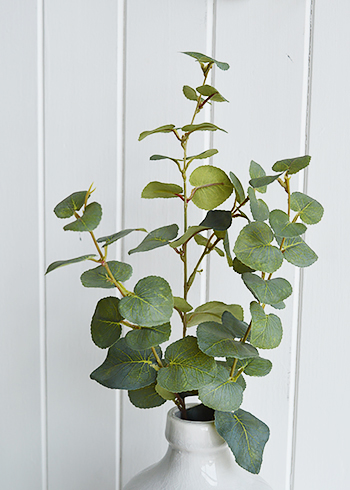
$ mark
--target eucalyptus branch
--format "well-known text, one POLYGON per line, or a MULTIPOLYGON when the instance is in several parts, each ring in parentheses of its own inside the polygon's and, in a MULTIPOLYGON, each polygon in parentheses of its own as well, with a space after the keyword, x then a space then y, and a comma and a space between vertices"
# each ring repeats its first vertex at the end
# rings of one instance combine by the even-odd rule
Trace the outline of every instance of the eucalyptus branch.
POLYGON ((157 353, 155 347, 151 347, 152 352, 156 360, 159 367, 162 368, 164 367, 162 362, 157 353))
POLYGON ((229 378, 232 379, 234 378, 234 374, 238 361, 238 360, 236 357, 233 362, 233 365, 232 365, 230 373, 229 378))

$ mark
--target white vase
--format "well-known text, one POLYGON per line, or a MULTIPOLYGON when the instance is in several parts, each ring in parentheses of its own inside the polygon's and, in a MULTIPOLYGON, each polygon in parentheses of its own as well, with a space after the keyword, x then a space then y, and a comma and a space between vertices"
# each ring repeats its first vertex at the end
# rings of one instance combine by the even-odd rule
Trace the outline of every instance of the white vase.
POLYGON ((136 476, 125 486, 123 490, 214 490, 272 490, 270 486, 260 477, 247 472, 237 465, 231 451, 226 443, 216 431, 214 422, 189 421, 180 419, 178 409, 175 407, 168 412, 165 433, 169 446, 165 456, 157 463, 144 470, 136 476))

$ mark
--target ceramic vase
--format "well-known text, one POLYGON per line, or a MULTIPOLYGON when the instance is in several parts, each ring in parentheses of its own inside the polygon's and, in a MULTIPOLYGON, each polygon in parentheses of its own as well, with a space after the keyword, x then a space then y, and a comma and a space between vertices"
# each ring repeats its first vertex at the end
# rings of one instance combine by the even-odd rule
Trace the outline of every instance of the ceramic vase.
POLYGON ((144 470, 133 478, 124 488, 124 490, 252 490, 272 490, 270 486, 260 477, 247 472, 237 465, 232 453, 227 444, 217 432, 213 421, 206 422, 182 420, 176 407, 168 411, 165 435, 169 445, 168 449, 164 457, 157 463, 144 470))

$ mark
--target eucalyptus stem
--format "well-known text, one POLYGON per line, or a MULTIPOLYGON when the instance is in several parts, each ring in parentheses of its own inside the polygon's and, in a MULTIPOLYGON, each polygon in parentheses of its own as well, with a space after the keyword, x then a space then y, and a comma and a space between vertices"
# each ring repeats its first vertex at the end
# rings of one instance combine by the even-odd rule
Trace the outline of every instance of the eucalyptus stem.
POLYGON ((232 378, 234 377, 234 373, 238 362, 238 360, 239 359, 235 358, 233 364, 231 368, 230 375, 229 377, 232 378))
POLYGON ((157 353, 155 347, 151 347, 152 352, 156 360, 159 367, 162 368, 164 367, 162 362, 157 353))

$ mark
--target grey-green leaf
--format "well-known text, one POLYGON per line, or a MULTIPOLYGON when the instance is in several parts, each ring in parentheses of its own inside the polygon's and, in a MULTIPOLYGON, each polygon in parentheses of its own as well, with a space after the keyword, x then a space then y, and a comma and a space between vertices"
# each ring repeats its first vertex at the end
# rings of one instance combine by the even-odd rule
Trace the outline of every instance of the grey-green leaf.
POLYGON ((226 233, 223 242, 223 244, 225 252, 228 265, 231 267, 233 266, 233 261, 230 249, 229 235, 227 231, 226 233))
POLYGON ((165 356, 167 367, 160 369, 157 380, 160 386, 171 392, 178 392, 194 390, 199 388, 211 382, 216 374, 216 364, 214 359, 206 355, 198 348, 197 341, 195 337, 188 336, 173 343, 166 349, 165 356))
POLYGON ((241 231, 236 241, 234 248, 234 252, 239 260, 250 268, 270 273, 275 272, 282 264, 283 260, 283 256, 281 252, 277 247, 270 245, 270 244, 274 237, 272 231, 266 223, 260 222, 252 222, 244 227, 241 231))
POLYGON ((101 237, 97 239, 97 243, 101 243, 105 242, 103 246, 107 246, 122 238, 123 238, 131 233, 131 232, 136 231, 141 231, 145 232, 147 231, 143 228, 138 228, 134 229, 126 229, 108 236, 101 237))
POLYGON ((174 224, 156 229, 149 233, 144 239, 137 247, 133 249, 128 252, 129 255, 136 253, 148 251, 157 248, 168 245, 170 241, 176 238, 179 230, 178 225, 174 224))
POLYGON ((229 412, 237 410, 240 406, 243 400, 243 389, 238 383, 233 381, 229 376, 229 374, 225 368, 219 365, 217 368, 217 373, 214 380, 200 388, 198 394, 199 398, 204 405, 215 410, 221 410, 219 411, 229 412))
POLYGON ((90 232, 94 230, 99 224, 101 220, 102 216, 102 209, 100 203, 94 202, 86 206, 82 216, 78 219, 64 226, 63 230, 67 231, 90 232))
POLYGON ((261 377, 265 376, 269 374, 272 368, 272 364, 270 360, 259 357, 243 362, 247 362, 246 366, 244 368, 244 373, 250 376, 261 377))
POLYGON ((225 98, 219 93, 217 89, 209 85, 203 85, 196 88, 197 92, 206 97, 210 97, 211 102, 212 101, 219 102, 228 102, 226 98, 225 98))
POLYGON ((184 234, 178 239, 170 244, 171 248, 176 248, 182 245, 187 242, 194 236, 201 231, 208 229, 208 228, 201 226, 190 226, 184 234))
MULTIPOLYGON (((266 173, 264 169, 256 162, 252 160, 250 163, 249 174, 250 174, 250 178, 253 179, 264 177, 266 176, 266 173)), ((263 186, 259 188, 256 188, 257 191, 261 193, 266 193, 267 187, 268 186, 263 186)))
MULTIPOLYGON (((84 287, 103 288, 114 288, 115 285, 109 276, 105 267, 101 265, 93 269, 86 271, 82 274, 80 279, 84 287)), ((132 268, 129 264, 117 261, 108 261, 107 264, 113 276, 116 281, 124 282, 130 278, 132 274, 132 268)))
POLYGON ((119 309, 122 316, 131 322, 138 325, 149 327, 160 325, 168 322, 173 312, 173 305, 174 305, 172 293, 168 282, 163 278, 156 276, 149 276, 140 280, 136 285, 134 289, 134 294, 124 297, 120 300, 119 309))
POLYGON ((165 183, 154 181, 146 185, 142 192, 141 197, 146 199, 161 198, 173 198, 177 197, 183 193, 182 187, 176 184, 169 183, 165 183))
POLYGON ((288 171, 288 174, 294 174, 298 172, 309 165, 311 158, 310 156, 304 155, 306 156, 297 157, 295 158, 278 161, 273 165, 272 169, 277 172, 283 172, 288 171))
MULTIPOLYGON (((129 348, 124 338, 120 338, 109 350, 105 361, 96 369, 91 373, 90 377, 99 383, 109 388, 117 389, 136 390, 156 382, 156 371, 153 366, 156 365, 156 360, 151 349, 141 351, 137 351, 129 348)), ((161 350, 156 348, 158 356, 161 357, 161 350)))
POLYGON ((212 123, 206 122, 203 123, 186 125, 181 128, 181 130, 187 133, 191 133, 197 131, 215 131, 219 130, 224 132, 228 132, 227 131, 217 126, 212 123))
POLYGON ((197 155, 193 156, 187 158, 187 161, 191 161, 195 159, 204 159, 209 158, 218 153, 218 150, 216 149, 209 149, 197 155))
POLYGON ((168 133, 172 132, 175 127, 175 125, 171 124, 169 125, 165 125, 157 128, 153 130, 145 131, 141 133, 138 139, 140 141, 152 134, 161 133, 168 133))
POLYGON ((250 202, 250 207, 254 220, 263 222, 269 218, 269 209, 266 203, 261 199, 257 199, 255 194, 255 190, 251 187, 249 187, 248 190, 248 194, 250 202))
POLYGON ((197 336, 199 348, 207 355, 215 357, 232 357, 240 359, 244 359, 258 356, 258 352, 252 345, 235 340, 235 336, 230 329, 219 323, 213 322, 204 322, 197 326, 197 336))
POLYGON ((293 192, 291 196, 291 208, 298 213, 303 222, 310 225, 318 223, 322 218, 324 211, 323 206, 319 202, 303 193, 297 192, 293 192))
POLYGON ((252 314, 251 342, 256 348, 269 349, 275 348, 280 344, 283 333, 281 321, 276 315, 272 314, 266 315, 263 308, 257 302, 252 302, 250 306, 251 316, 252 314))
POLYGON ((283 172, 273 176, 267 176, 256 178, 250 180, 249 183, 253 188, 257 189, 268 185, 272 183, 276 180, 281 176, 283 172))
POLYGON ((301 223, 296 223, 290 222, 287 214, 281 210, 277 210, 277 209, 270 212, 269 219, 270 224, 276 236, 290 238, 303 234, 306 230, 306 226, 301 223))
MULTIPOLYGON (((294 237, 296 238, 285 239, 283 243, 283 247, 282 249, 284 258, 289 262, 294 265, 300 267, 307 267, 313 264, 318 258, 316 254, 304 241, 301 237, 294 237)), ((281 246, 282 240, 283 239, 278 237, 277 240, 281 246)))
POLYGON ((237 176, 232 172, 230 172, 229 175, 234 187, 237 201, 240 204, 244 201, 245 197, 245 195, 242 184, 241 183, 237 176))
POLYGON ((253 272, 256 270, 249 267, 244 264, 239 260, 238 260, 236 256, 233 261, 233 268, 238 274, 242 274, 246 272, 253 272))
POLYGON ((269 429, 267 425, 251 414, 239 408, 235 413, 215 411, 215 425, 218 432, 228 444, 235 457, 237 463, 242 467, 248 471, 255 474, 259 473, 261 467, 264 448, 269 438, 269 429))
POLYGON ((68 265, 75 263, 77 263, 88 260, 96 256, 93 254, 88 254, 90 255, 86 255, 78 257, 72 259, 57 261, 54 262, 49 265, 45 273, 46 274, 60 267, 68 265))
POLYGON ((85 202, 87 191, 79 191, 72 194, 63 200, 54 208, 54 212, 58 218, 68 218, 74 215, 74 212, 79 211, 85 202))
POLYGON ((239 338, 240 339, 244 337, 248 328, 248 324, 247 323, 242 321, 237 318, 230 312, 229 311, 225 311, 222 315, 222 323, 232 334, 235 338, 239 338))
POLYGON ((288 297, 292 294, 292 286, 285 278, 276 278, 265 280, 255 274, 249 273, 243 273, 242 278, 246 286, 252 293, 258 301, 264 304, 274 305, 279 303, 288 297))
POLYGON ((119 339, 121 332, 121 323, 122 317, 120 314, 118 309, 119 299, 115 297, 107 297, 101 299, 97 304, 91 323, 91 333, 93 342, 100 348, 106 348, 111 346, 119 339))
POLYGON ((175 297, 174 295, 174 308, 182 312, 186 313, 190 312, 193 308, 187 301, 180 297, 175 297))
POLYGON ((155 389, 156 384, 152 382, 152 384, 143 388, 136 390, 129 390, 128 395, 131 403, 138 408, 145 409, 153 408, 160 406, 165 403, 166 400, 157 393, 155 389))
POLYGON ((153 327, 142 327, 139 329, 132 330, 127 333, 125 337, 127 345, 134 350, 142 350, 157 346, 162 343, 169 340, 170 335, 171 331, 170 322, 165 323, 165 324, 153 327))

